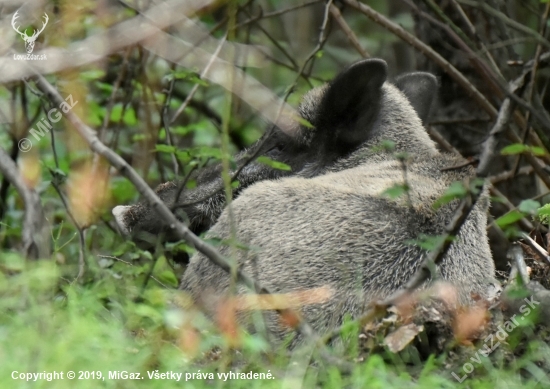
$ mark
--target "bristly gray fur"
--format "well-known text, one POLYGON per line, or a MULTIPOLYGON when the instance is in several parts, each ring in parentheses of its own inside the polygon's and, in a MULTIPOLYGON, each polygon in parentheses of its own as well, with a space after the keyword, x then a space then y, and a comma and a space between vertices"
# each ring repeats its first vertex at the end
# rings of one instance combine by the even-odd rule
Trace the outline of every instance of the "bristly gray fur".
MULTIPOLYGON (((470 166, 451 170, 441 170, 448 167, 464 165, 461 156, 439 152, 422 126, 436 88, 435 78, 424 73, 418 73, 398 79, 397 87, 385 81, 386 75, 385 62, 378 60, 365 60, 349 67, 327 86, 315 89, 304 97, 298 112, 315 127, 301 128, 299 137, 290 140, 292 147, 282 144, 288 155, 274 153, 274 159, 290 161, 294 172, 288 177, 264 175, 261 180, 250 180, 232 204, 236 240, 243 245, 237 247, 219 246, 221 253, 229 258, 234 253, 239 267, 274 292, 283 293, 324 291, 324 301, 302 304, 301 312, 314 329, 322 333, 338 325, 346 314, 356 317, 363 313, 367 304, 375 298, 383 298, 404 285, 419 267, 427 252, 410 243, 421 235, 440 235, 451 219, 458 203, 457 199, 435 210, 432 206, 451 183, 473 176, 474 170, 470 166), (375 147, 385 140, 395 142, 395 152, 409 154, 406 171, 409 194, 393 199, 381 195, 385 190, 404 181, 403 165, 392 154, 375 147), (302 153, 293 158, 292 151, 302 153)), ((470 302, 472 293, 484 296, 494 274, 494 267, 486 233, 488 199, 485 194, 474 208, 438 268, 438 275, 458 287, 461 304, 470 302)), ((228 295, 230 276, 199 253, 191 258, 180 286, 213 315, 228 295)), ((206 235, 232 241, 229 213, 224 210, 206 235)), ((273 311, 263 311, 268 331, 275 339, 281 339, 289 332, 273 311)), ((242 313, 241 322, 251 329, 247 313, 242 313)), ((238 287, 239 295, 248 292, 242 287, 238 287)))

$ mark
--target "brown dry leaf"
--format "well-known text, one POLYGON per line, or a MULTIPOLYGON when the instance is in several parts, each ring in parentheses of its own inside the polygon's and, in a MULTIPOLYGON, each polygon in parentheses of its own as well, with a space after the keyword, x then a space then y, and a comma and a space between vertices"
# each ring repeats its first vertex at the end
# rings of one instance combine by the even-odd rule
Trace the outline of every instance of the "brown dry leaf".
POLYGON ((416 335, 424 330, 424 328, 422 325, 418 326, 413 323, 409 323, 409 324, 402 326, 395 331, 386 336, 384 340, 384 344, 394 353, 396 353, 402 350, 414 339, 416 335))
POLYGON ((108 170, 104 166, 98 165, 95 170, 90 162, 83 166, 70 172, 67 189, 70 210, 77 223, 81 227, 86 227, 92 224, 107 204, 109 199, 108 177, 108 170))
POLYGON ((455 338, 460 342, 464 344, 471 344, 470 340, 474 338, 476 334, 483 330, 488 321, 488 316, 487 309, 481 305, 477 305, 472 307, 463 307, 457 311, 453 325, 453 330, 455 338))

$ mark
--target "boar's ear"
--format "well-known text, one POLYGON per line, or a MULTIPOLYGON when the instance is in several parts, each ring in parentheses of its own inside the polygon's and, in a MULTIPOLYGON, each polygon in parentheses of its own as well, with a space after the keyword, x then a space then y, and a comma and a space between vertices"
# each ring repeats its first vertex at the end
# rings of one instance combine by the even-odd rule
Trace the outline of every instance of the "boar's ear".
POLYGON ((432 74, 423 72, 415 72, 398 77, 395 82, 395 86, 403 92, 417 113, 423 124, 424 124, 428 118, 432 104, 435 98, 437 90, 437 79, 432 74))
POLYGON ((318 113, 316 124, 320 136, 325 146, 342 150, 361 144, 369 137, 370 133, 369 129, 379 111, 381 96, 381 88, 387 77, 387 65, 385 61, 378 59, 368 59, 356 63, 341 72, 329 85, 322 99, 318 113))

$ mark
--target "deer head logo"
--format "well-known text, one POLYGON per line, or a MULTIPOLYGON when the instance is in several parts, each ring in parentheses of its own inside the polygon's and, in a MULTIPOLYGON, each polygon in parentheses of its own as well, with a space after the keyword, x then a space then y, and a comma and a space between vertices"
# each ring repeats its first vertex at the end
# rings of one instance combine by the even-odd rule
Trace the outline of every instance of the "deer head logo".
POLYGON ((15 31, 20 34, 24 41, 25 41, 25 45, 27 53, 31 54, 34 48, 35 42, 40 33, 43 31, 47 24, 49 19, 48 15, 45 12, 44 16, 44 20, 43 25, 41 29, 37 31, 35 30, 31 36, 26 35, 26 29, 22 32, 18 30, 20 26, 16 26, 16 20, 19 16, 17 11, 12 18, 12 26, 15 31))

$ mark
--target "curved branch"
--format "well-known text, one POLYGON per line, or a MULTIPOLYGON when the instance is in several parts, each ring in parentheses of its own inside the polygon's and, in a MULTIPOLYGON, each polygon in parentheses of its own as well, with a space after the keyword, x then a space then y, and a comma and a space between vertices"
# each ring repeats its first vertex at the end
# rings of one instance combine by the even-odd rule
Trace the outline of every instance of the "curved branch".
POLYGON ((28 187, 21 176, 15 163, 4 149, 0 147, 0 171, 6 180, 11 183, 23 200, 25 205, 25 213, 22 232, 22 251, 25 256, 31 259, 47 258, 50 254, 50 237, 40 200, 40 198, 36 192, 28 187))

